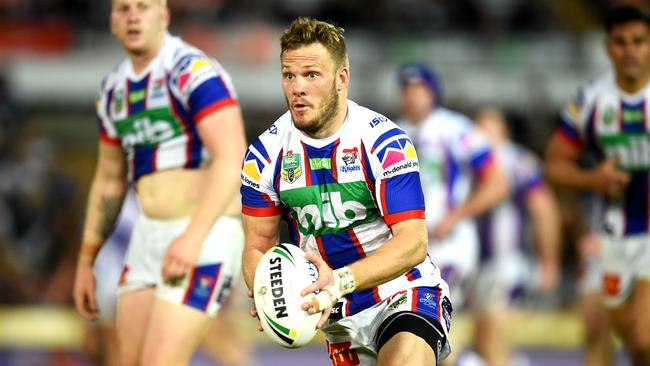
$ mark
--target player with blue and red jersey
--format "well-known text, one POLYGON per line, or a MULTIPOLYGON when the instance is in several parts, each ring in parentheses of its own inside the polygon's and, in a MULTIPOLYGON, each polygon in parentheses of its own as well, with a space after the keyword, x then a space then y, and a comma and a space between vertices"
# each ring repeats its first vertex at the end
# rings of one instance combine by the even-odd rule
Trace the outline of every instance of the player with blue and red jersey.
POLYGON ((588 189, 600 193, 607 199, 602 240, 603 279, 602 285, 609 316, 617 332, 621 337, 634 363, 638 365, 650 365, 650 260, 650 121, 647 102, 650 97, 650 17, 632 6, 613 9, 606 19, 606 49, 614 68, 582 88, 561 112, 558 127, 547 148, 547 170, 549 177, 556 183, 580 189, 588 189), (576 163, 585 151, 591 152, 602 161, 595 168, 581 169, 576 163))
POLYGON ((292 242, 302 248, 319 270, 319 279, 302 292, 321 291, 311 302, 303 304, 303 309, 311 313, 324 311, 319 326, 327 336, 329 353, 334 366, 342 363, 370 365, 375 363, 429 365, 445 358, 451 349, 446 337, 449 330, 451 306, 446 283, 441 279, 438 269, 427 257, 423 199, 417 155, 409 137, 387 118, 348 99, 349 71, 347 52, 341 29, 328 23, 300 17, 283 33, 281 54, 283 89, 290 109, 251 144, 244 158, 241 189, 246 243, 243 260, 244 277, 250 289, 260 257, 278 241, 280 220, 288 222, 292 242))
POLYGON ((75 284, 74 296, 77 309, 87 319, 96 319, 98 314, 92 265, 102 244, 113 229, 129 184, 134 185, 142 211, 135 225, 121 277, 117 310, 117 326, 120 365, 149 364, 187 364, 224 299, 234 278, 240 273, 240 257, 243 245, 243 233, 236 194, 239 183, 239 166, 246 146, 240 109, 228 74, 220 65, 197 49, 168 34, 169 11, 164 0, 112 0, 111 29, 129 56, 105 77, 96 101, 100 135, 98 163, 90 191, 75 284))

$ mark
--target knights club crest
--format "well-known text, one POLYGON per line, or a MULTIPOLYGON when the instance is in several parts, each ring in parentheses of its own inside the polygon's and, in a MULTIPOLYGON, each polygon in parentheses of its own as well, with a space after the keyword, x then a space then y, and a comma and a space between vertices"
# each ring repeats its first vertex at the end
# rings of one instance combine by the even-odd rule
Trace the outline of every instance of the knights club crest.
POLYGON ((281 176, 283 180, 289 183, 293 183, 300 177, 302 173, 301 164, 301 154, 294 154, 289 150, 282 160, 282 165, 281 176))

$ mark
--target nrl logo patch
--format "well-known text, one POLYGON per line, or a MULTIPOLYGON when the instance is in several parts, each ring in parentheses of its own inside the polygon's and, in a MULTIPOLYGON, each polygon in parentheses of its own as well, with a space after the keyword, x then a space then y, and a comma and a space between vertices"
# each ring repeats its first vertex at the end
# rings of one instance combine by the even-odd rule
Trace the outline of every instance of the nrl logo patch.
POLYGON ((283 180, 289 183, 293 183, 300 177, 302 173, 301 164, 301 154, 293 154, 292 151, 288 151, 287 155, 283 156, 282 163, 282 167, 281 176, 283 180))
POLYGON ((614 112, 613 107, 609 106, 605 111, 603 115, 603 122, 607 125, 611 124, 614 120, 614 112))
POLYGON ((118 90, 114 98, 114 109, 116 113, 120 113, 122 110, 124 102, 123 92, 122 90, 118 90))

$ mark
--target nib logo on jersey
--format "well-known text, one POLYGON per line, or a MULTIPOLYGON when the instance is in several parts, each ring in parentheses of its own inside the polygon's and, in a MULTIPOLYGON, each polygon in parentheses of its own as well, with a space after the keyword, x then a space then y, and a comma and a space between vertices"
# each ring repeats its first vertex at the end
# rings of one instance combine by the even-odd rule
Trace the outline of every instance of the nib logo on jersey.
POLYGON ((312 186, 289 190, 281 191, 281 198, 290 209, 292 218, 296 223, 300 232, 304 235, 316 235, 337 233, 357 224, 370 222, 376 219, 379 215, 373 200, 365 186, 365 182, 351 182, 349 183, 331 184, 326 187, 312 186))
POLYGON ((152 145, 183 135, 182 127, 177 123, 168 108, 159 108, 161 109, 152 110, 132 116, 124 120, 116 121, 116 126, 120 137, 124 146, 147 145, 152 145))
POLYGON ((630 171, 639 170, 645 170, 650 168, 650 135, 646 134, 636 135, 621 135, 603 136, 599 137, 607 156, 611 158, 616 158, 620 167, 630 171))

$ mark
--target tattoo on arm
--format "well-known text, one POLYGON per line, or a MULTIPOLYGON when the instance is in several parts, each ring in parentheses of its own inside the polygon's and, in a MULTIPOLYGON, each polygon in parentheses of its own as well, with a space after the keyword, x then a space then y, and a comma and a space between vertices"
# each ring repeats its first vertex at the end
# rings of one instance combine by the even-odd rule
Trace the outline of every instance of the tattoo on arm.
POLYGON ((120 212, 123 201, 122 198, 114 197, 102 197, 100 200, 100 220, 99 224, 97 228, 97 233, 103 240, 107 239, 113 230, 120 212))

